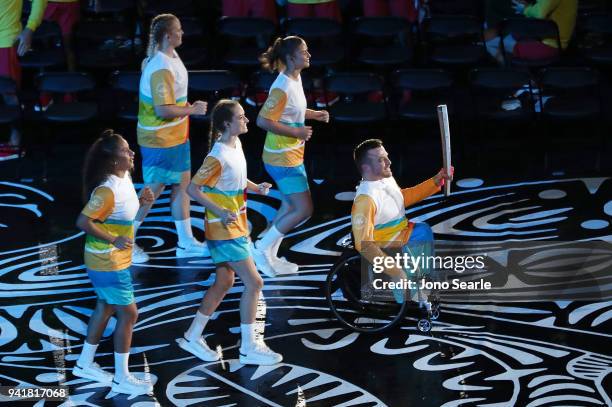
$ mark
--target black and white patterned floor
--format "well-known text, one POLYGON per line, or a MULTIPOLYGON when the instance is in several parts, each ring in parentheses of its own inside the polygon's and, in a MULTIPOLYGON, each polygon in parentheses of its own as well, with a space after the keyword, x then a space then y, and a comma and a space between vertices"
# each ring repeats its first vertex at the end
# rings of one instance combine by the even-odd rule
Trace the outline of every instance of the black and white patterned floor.
MULTIPOLYGON (((36 406, 50 405, 193 406, 491 406, 612 405, 612 252, 609 245, 598 258, 592 273, 601 291, 598 301, 575 301, 566 297, 551 301, 448 302, 429 335, 417 331, 411 315, 400 327, 386 334, 364 335, 346 329, 333 319, 321 289, 327 272, 341 251, 340 242, 349 235, 352 186, 326 181, 312 184, 316 209, 314 218, 288 236, 281 253, 301 265, 298 275, 265 278, 264 297, 257 315, 266 318, 266 342, 285 356, 282 364, 270 367, 250 367, 237 364, 237 342, 240 337, 238 307, 242 286, 239 279, 208 326, 207 342, 222 347, 224 361, 205 364, 182 351, 174 341, 186 330, 205 290, 215 277, 210 259, 175 259, 176 236, 169 216, 168 195, 163 195, 142 227, 138 240, 152 256, 150 263, 133 267, 139 317, 134 334, 130 370, 143 371, 157 378, 154 395, 132 397, 110 393, 108 388, 72 376, 70 371, 80 351, 95 297, 86 275, 82 259, 83 237, 72 225, 80 208, 73 184, 42 187, 0 181, 0 383, 5 386, 68 385, 71 397, 64 402, 37 402, 36 406)), ((437 195, 406 211, 412 219, 430 223, 438 241, 466 245, 499 242, 612 240, 612 179, 586 178, 495 184, 472 178, 458 181, 450 199, 437 195)), ((255 234, 261 232, 279 204, 276 195, 249 198, 249 218, 255 234)), ((111 319, 95 358, 104 368, 113 369, 112 336, 114 324, 111 319)), ((202 208, 191 208, 198 237, 202 237, 202 208)), ((546 273, 555 272, 555 259, 550 259, 546 273)))

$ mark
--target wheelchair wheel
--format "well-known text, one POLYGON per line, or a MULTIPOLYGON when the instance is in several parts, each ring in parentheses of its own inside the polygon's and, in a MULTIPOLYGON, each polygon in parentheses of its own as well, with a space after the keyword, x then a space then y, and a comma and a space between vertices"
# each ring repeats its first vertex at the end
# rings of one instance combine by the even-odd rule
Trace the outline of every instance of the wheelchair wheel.
POLYGON ((408 305, 406 300, 401 304, 379 301, 365 301, 361 299, 361 256, 353 251, 340 259, 332 268, 327 277, 325 288, 326 298, 335 317, 345 326, 358 332, 370 333, 387 331, 396 325, 404 318, 408 305))

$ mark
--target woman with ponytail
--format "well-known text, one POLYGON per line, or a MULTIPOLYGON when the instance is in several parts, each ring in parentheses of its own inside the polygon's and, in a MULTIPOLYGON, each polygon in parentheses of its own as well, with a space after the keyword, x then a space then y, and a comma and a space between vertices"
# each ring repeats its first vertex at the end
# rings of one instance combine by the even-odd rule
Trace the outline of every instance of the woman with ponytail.
POLYGON ((329 113, 324 110, 317 111, 308 109, 300 74, 302 70, 309 67, 311 55, 304 40, 295 35, 279 39, 259 58, 264 68, 278 71, 279 75, 271 86, 268 97, 257 118, 257 125, 267 131, 263 154, 263 159, 266 170, 276 183, 281 194, 282 204, 276 214, 271 226, 260 240, 256 242, 253 253, 258 269, 269 277, 275 277, 278 271, 285 273, 296 273, 299 266, 277 257, 277 253, 283 238, 288 232, 311 216, 313 208, 306 172, 303 163, 305 141, 309 140, 312 134, 312 127, 305 125, 305 120, 310 119, 325 122, 329 122, 329 113))
POLYGON ((234 273, 239 276, 245 286, 240 301, 241 337, 240 362, 244 364, 271 365, 282 362, 282 356, 269 349, 264 342, 256 337, 255 324, 257 304, 263 285, 251 255, 246 205, 246 196, 247 190, 266 195, 271 185, 267 183, 256 184, 247 179, 246 162, 239 135, 246 133, 248 120, 241 105, 237 101, 223 99, 219 101, 212 110, 210 135, 212 148, 188 188, 189 196, 205 207, 206 237, 213 261, 216 266, 215 282, 207 291, 189 328, 178 342, 181 348, 205 361, 214 361, 220 358, 219 353, 211 350, 202 336, 206 325, 228 291, 234 285, 234 273))
POLYGON ((131 394, 143 394, 152 391, 153 384, 136 378, 129 372, 128 361, 133 329, 138 313, 134 298, 130 269, 134 234, 133 221, 140 204, 147 204, 153 202, 153 193, 149 188, 144 189, 139 201, 130 176, 134 163, 134 153, 124 138, 110 130, 106 130, 93 144, 86 155, 83 174, 83 194, 86 205, 77 219, 77 226, 86 233, 84 259, 88 274, 98 298, 96 306, 88 324, 86 340, 81 353, 73 369, 73 375, 110 385, 113 392, 131 394), (112 315, 116 315, 117 321, 114 334, 115 362, 115 375, 105 371, 93 360, 103 331, 112 315))
MULTIPOLYGON (((177 257, 208 256, 206 245, 194 239, 191 227, 189 199, 186 192, 191 170, 188 115, 205 115, 207 107, 206 102, 197 101, 190 105, 187 101, 188 75, 185 67, 175 50, 182 42, 182 31, 180 21, 173 14, 162 14, 154 17, 151 23, 147 55, 142 65, 142 73, 140 83, 140 95, 137 134, 142 156, 142 170, 145 185, 153 190, 155 199, 160 195, 166 184, 172 184, 171 205, 171 213, 176 227, 178 238, 176 253, 177 257)), ((148 255, 134 243, 133 262, 140 263, 148 261, 148 255)), ((137 231, 153 203, 140 207, 134 226, 137 231)))

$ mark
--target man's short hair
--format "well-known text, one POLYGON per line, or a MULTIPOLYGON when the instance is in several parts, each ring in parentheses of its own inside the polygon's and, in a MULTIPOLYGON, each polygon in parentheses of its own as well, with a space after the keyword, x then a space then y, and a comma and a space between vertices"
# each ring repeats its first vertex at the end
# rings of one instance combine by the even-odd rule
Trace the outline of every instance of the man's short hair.
POLYGON ((375 149, 383 146, 382 140, 378 139, 367 139, 356 146, 353 152, 353 157, 358 170, 361 173, 362 170, 361 167, 366 161, 367 154, 369 150, 375 149))

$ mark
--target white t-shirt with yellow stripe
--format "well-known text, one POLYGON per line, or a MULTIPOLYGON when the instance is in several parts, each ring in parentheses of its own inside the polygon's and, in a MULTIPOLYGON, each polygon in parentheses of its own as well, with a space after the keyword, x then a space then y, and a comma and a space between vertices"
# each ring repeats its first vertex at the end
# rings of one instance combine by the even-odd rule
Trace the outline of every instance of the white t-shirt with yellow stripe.
MULTIPOLYGON (((90 199, 81 213, 97 222, 97 226, 113 236, 125 236, 134 239, 133 221, 139 208, 139 200, 128 172, 123 178, 112 175, 92 192, 90 199)), ((111 243, 88 234, 86 238, 84 256, 85 265, 92 270, 101 271, 113 271, 125 269, 131 265, 132 249, 119 249, 111 243)))
MULTIPOLYGON (((307 104, 300 75, 297 80, 293 79, 281 72, 271 86, 268 97, 259 115, 269 120, 276 121, 291 127, 300 127, 304 126, 307 104)), ((265 164, 284 167, 294 167, 303 163, 305 141, 292 137, 280 135, 267 131, 262 158, 265 164)))
POLYGON ((187 102, 188 76, 187 70, 176 52, 172 58, 163 53, 158 51, 147 63, 142 73, 139 88, 139 107, 137 131, 138 144, 145 147, 172 147, 186 142, 188 137, 188 116, 166 119, 161 118, 155 114, 154 106, 167 105, 185 106, 187 102))
POLYGON ((351 213, 351 223, 355 246, 368 260, 372 261, 372 249, 362 247, 365 242, 374 242, 386 244, 397 243, 404 245, 409 240, 414 224, 405 217, 405 208, 419 202, 440 190, 433 177, 413 187, 401 189, 393 177, 390 177, 375 181, 362 180, 357 189, 351 213), (362 252, 363 249, 370 252, 362 252))
POLYGON ((247 165, 240 140, 236 138, 236 145, 232 147, 218 141, 214 145, 198 171, 192 179, 193 184, 203 187, 203 192, 216 204, 237 214, 237 221, 227 226, 222 223, 220 219, 210 211, 206 209, 205 220, 205 231, 207 240, 228 240, 249 235, 248 228, 246 202, 247 174, 247 165))

